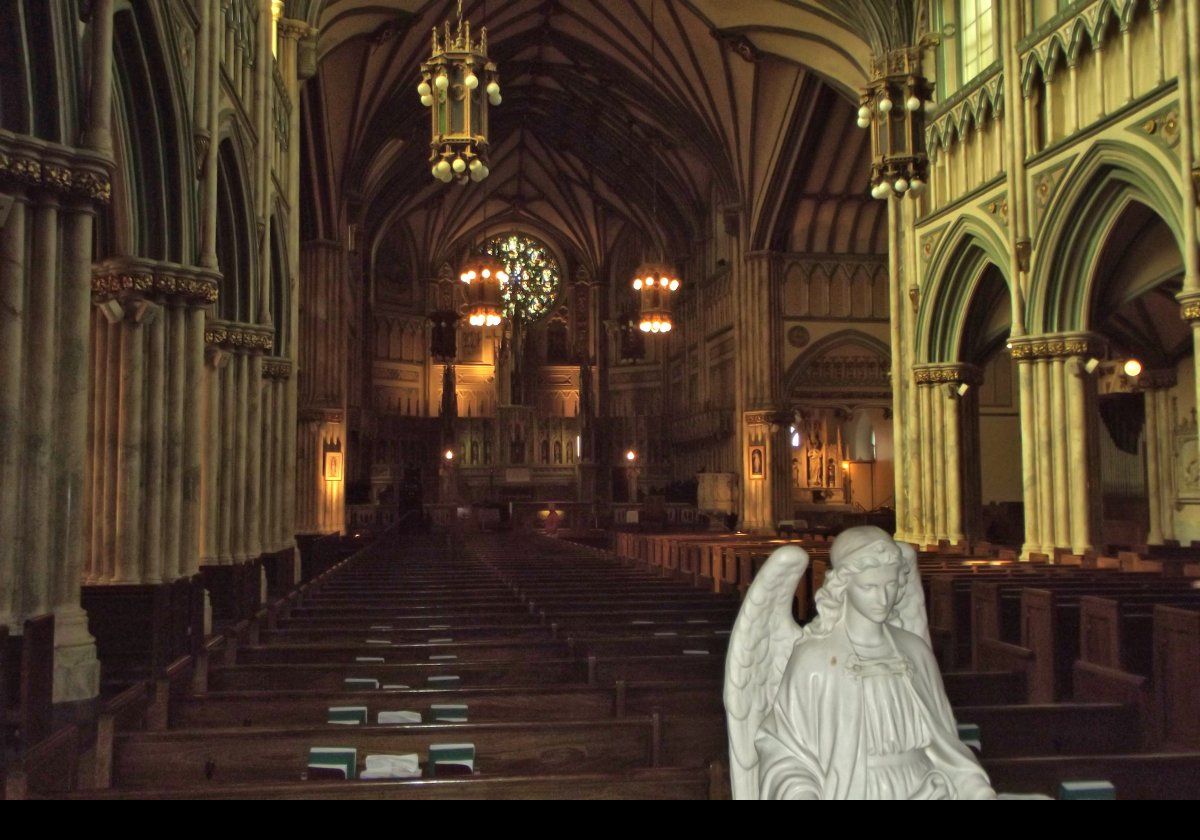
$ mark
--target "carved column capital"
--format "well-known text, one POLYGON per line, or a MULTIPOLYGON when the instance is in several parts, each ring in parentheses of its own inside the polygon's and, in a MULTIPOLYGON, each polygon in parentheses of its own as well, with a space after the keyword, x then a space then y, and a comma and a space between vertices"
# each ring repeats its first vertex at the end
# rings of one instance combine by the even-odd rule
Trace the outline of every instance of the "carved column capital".
POLYGON ((1180 304, 1181 308, 1181 315, 1182 319, 1194 325, 1200 321, 1200 291, 1186 291, 1180 293, 1176 298, 1180 304))
POLYGON ((982 384, 983 378, 981 369, 974 365, 963 363, 923 365, 914 368, 914 378, 917 385, 934 385, 943 384, 976 386, 982 384))
POLYGON ((1100 356, 1105 352, 1107 341, 1101 336, 1091 333, 1057 333, 1039 336, 1028 336, 1015 339, 1011 342, 1011 356, 1014 361, 1029 361, 1058 358, 1100 356))

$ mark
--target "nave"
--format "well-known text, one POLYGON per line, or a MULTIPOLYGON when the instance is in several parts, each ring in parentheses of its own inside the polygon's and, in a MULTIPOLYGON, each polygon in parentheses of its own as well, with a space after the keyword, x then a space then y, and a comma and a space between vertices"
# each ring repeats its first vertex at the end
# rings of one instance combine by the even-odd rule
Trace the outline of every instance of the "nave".
MULTIPOLYGON (((105 702, 94 752, 78 756, 78 790, 66 791, 52 748, 26 758, 28 794, 98 798, 728 798, 726 733, 721 697, 726 645, 741 596, 780 540, 736 535, 587 532, 554 539, 540 535, 403 535, 393 532, 367 545, 347 543, 348 556, 291 594, 209 641, 200 655, 179 660, 157 681, 137 685, 105 702), (380 756, 411 756, 410 779, 356 779, 380 756), (354 751, 332 781, 315 750, 354 751)), ((963 741, 976 747, 998 792, 1076 798, 1072 784, 1110 784, 1118 798, 1190 798, 1200 795, 1200 746, 1195 741, 1192 679, 1200 638, 1200 595, 1185 579, 1151 571, 1071 567, 941 551, 920 556, 934 644, 963 741)), ((815 562, 793 605, 801 621, 812 614, 811 594, 828 569, 828 541, 810 536, 798 540, 815 562)))

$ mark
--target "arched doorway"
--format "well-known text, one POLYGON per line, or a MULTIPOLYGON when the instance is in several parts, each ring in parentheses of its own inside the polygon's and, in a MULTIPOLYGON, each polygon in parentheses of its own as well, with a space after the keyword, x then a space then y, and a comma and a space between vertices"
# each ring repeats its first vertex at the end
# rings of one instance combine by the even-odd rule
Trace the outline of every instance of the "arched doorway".
POLYGON ((1176 295, 1181 291, 1183 268, 1181 255, 1169 226, 1148 206, 1133 200, 1116 217, 1097 255, 1097 270, 1089 307, 1093 329, 1107 340, 1108 358, 1093 371, 1097 382, 1099 473, 1102 541, 1116 547, 1159 545, 1176 540, 1191 518, 1191 504, 1176 504, 1191 490, 1182 459, 1195 451, 1193 345, 1191 330, 1181 317, 1176 295))
POLYGON ((962 507, 965 533, 968 538, 1006 545, 1020 545, 1024 536, 1023 489, 1021 469, 1021 433, 1019 395, 1015 367, 1007 346, 1012 322, 1012 304, 1007 282, 998 268, 989 264, 983 271, 966 313, 958 359, 977 370, 977 381, 965 389, 956 389, 955 394, 961 401, 963 502, 962 507))
POLYGON ((798 516, 815 515, 826 509, 868 512, 894 508, 894 459, 889 350, 878 338, 856 330, 842 330, 818 339, 793 363, 786 379, 786 396, 796 420, 791 434, 791 497, 798 516))

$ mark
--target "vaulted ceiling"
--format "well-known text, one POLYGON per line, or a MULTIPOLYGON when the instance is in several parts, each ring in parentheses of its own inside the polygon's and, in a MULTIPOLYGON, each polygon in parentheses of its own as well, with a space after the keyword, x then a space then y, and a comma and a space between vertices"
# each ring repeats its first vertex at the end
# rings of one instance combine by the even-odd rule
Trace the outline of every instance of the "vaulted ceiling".
POLYGON ((854 126, 855 90, 865 81, 871 50, 909 38, 917 26, 913 2, 743 0, 464 0, 464 14, 477 26, 488 26, 490 54, 499 65, 505 101, 491 115, 492 176, 480 184, 444 185, 430 177, 427 163, 429 122, 415 90, 432 29, 456 14, 454 0, 327 0, 323 3, 294 2, 288 12, 319 25, 319 76, 306 87, 306 210, 317 208, 307 233, 330 239, 349 222, 358 224, 364 245, 373 249, 383 237, 404 243, 412 277, 429 276, 464 243, 490 229, 520 226, 548 237, 596 276, 604 276, 610 254, 636 240, 638 249, 658 245, 673 259, 683 260, 702 247, 713 217, 730 208, 739 208, 748 249, 840 253, 878 253, 887 248, 882 204, 866 199, 869 139, 854 126))

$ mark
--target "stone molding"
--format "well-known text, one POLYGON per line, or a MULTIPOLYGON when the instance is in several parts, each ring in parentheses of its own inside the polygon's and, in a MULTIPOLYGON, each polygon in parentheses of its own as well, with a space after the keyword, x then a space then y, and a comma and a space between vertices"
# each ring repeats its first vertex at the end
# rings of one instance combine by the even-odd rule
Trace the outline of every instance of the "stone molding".
POLYGON ((162 263, 157 263, 129 258, 119 258, 97 264, 93 267, 92 292, 96 302, 117 298, 124 300, 132 298, 176 299, 188 304, 206 306, 215 303, 219 296, 219 273, 213 270, 162 263))
POLYGON ((1029 361, 1070 357, 1097 356, 1103 354, 1106 344, 1103 337, 1089 333, 1066 333, 1014 339, 1011 343, 1011 356, 1014 361, 1029 361))
POLYGON ((1181 318, 1186 321, 1193 323, 1200 322, 1200 292, 1194 291, 1180 293, 1177 297, 1181 307, 1181 318))
POLYGON ((964 363, 948 364, 919 366, 914 368, 914 378, 917 385, 964 384, 975 386, 981 385, 983 381, 982 370, 974 365, 964 363))
POLYGON ((206 344, 236 351, 263 352, 270 350, 274 344, 274 331, 271 327, 215 321, 211 321, 205 328, 205 340, 206 344))
POLYGON ((106 204, 111 201, 112 189, 110 171, 113 165, 111 161, 93 152, 66 147, 0 130, 0 183, 7 182, 31 188, 40 188, 65 197, 88 200, 106 204))
POLYGON ((292 370, 292 364, 290 360, 282 358, 269 358, 264 361, 262 375, 264 379, 279 381, 283 381, 290 378, 292 370))

